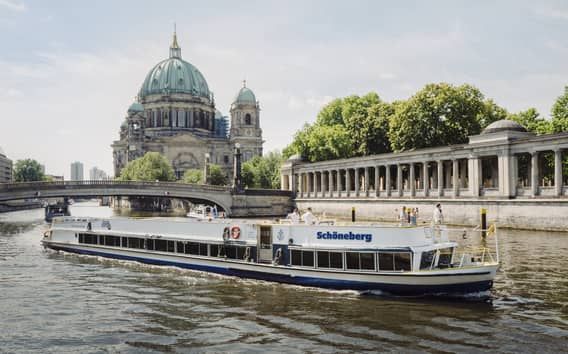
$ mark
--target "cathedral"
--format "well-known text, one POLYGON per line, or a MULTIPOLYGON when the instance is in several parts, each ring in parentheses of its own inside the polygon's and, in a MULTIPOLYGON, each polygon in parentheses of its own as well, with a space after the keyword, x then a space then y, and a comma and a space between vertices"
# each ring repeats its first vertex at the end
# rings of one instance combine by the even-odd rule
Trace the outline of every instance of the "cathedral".
POLYGON ((229 177, 232 173, 234 148, 240 147, 243 162, 257 156, 262 156, 262 131, 260 127, 259 104, 252 90, 247 87, 245 81, 230 106, 230 130, 228 118, 216 109, 214 96, 201 72, 190 63, 182 59, 181 52, 175 31, 168 58, 155 65, 148 73, 141 87, 136 100, 128 109, 126 118, 120 127, 120 139, 112 143, 115 176, 119 176, 121 171, 128 162, 143 156, 147 152, 158 152, 165 156, 171 163, 178 179, 189 169, 203 169, 207 158, 210 163, 220 165, 229 177))

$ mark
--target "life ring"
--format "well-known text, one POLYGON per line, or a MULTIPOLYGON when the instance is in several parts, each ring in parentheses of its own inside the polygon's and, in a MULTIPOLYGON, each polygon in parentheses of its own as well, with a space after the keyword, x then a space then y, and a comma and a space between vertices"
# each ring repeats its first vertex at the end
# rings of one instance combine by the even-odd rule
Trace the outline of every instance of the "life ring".
POLYGON ((225 227, 223 231, 223 240, 225 241, 229 239, 230 235, 231 232, 229 227, 225 227))
POLYGON ((238 239, 240 236, 240 230, 239 226, 235 226, 237 225, 233 226, 232 226, 230 230, 231 232, 230 234, 232 239, 238 239))

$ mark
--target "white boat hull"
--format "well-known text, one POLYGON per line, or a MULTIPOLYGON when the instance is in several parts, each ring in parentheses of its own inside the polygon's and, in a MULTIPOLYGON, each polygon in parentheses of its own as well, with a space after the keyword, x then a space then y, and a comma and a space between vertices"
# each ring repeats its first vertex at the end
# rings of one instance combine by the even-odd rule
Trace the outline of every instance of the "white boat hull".
POLYGON ((344 289, 364 291, 379 291, 397 295, 418 295, 460 293, 473 293, 489 290, 492 286, 495 275, 498 267, 497 263, 482 266, 440 269, 430 271, 408 272, 353 272, 342 270, 325 270, 312 268, 281 265, 262 264, 229 259, 194 256, 182 254, 120 248, 69 243, 43 239, 43 244, 50 249, 101 257, 135 261, 148 264, 171 266, 232 276, 331 289, 344 289))

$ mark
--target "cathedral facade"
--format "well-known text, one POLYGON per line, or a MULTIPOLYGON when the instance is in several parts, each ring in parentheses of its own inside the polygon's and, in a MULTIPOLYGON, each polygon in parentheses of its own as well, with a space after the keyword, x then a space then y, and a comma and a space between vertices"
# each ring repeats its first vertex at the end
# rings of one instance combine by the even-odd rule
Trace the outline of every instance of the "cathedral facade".
POLYGON ((175 32, 168 58, 155 65, 146 76, 135 102, 128 108, 127 115, 120 128, 120 139, 113 142, 114 175, 119 176, 121 171, 128 162, 143 156, 147 152, 159 152, 171 162, 177 178, 181 178, 187 169, 203 169, 207 158, 210 163, 220 165, 229 177, 232 173, 234 149, 239 146, 244 162, 255 156, 262 156, 262 131, 260 127, 260 107, 253 92, 244 83, 230 106, 230 130, 228 118, 224 116, 216 109, 214 97, 204 77, 198 69, 190 63, 182 59, 175 32))

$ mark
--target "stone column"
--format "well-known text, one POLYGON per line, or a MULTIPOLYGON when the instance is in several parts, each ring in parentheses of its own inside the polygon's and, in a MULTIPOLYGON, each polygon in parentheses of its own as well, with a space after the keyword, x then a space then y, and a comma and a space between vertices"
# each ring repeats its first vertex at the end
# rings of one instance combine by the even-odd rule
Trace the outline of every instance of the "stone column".
POLYGON ((337 170, 336 171, 336 176, 337 192, 336 196, 339 197, 341 197, 342 191, 342 181, 341 170, 339 169, 337 170))
POLYGON ((387 164, 386 167, 386 173, 385 178, 386 186, 385 184, 386 190, 386 196, 389 197, 391 196, 391 182, 390 169, 390 165, 387 164))
POLYGON ((313 177, 313 197, 317 197, 318 195, 318 186, 317 173, 315 170, 313 173, 312 179, 313 177))
POLYGON ((320 182, 321 192, 320 196, 323 197, 327 196, 326 195, 325 191, 326 187, 325 182, 325 171, 321 171, 320 174, 320 182))
POLYGON ((303 173, 299 173, 299 192, 300 198, 303 198, 304 194, 304 175, 303 173))
POLYGON ((531 153, 531 186, 532 196, 536 196, 539 195, 539 167, 538 165, 539 153, 540 152, 536 151, 531 153))
POLYGON ((351 186, 351 182, 350 169, 346 169, 346 188, 346 196, 348 197, 351 195, 350 190, 351 186))
POLYGON ((452 164, 453 182, 452 180, 453 188, 453 196, 456 197, 459 195, 459 160, 455 159, 452 160, 452 164))
POLYGON ((399 197, 403 195, 402 180, 402 166, 399 162, 399 164, 397 164, 397 187, 398 195, 399 197))
POLYGON ((426 160, 423 164, 423 184, 424 196, 427 197, 429 193, 428 194, 429 188, 429 180, 428 167, 428 163, 426 160))
POLYGON ((368 197, 369 197, 369 190, 370 186, 369 175, 369 167, 365 167, 364 172, 364 176, 365 182, 364 180, 365 196, 368 197))
POLYGON ((309 173, 306 173, 306 185, 307 189, 306 191, 307 197, 311 197, 312 186, 311 183, 313 182, 313 178, 311 176, 311 172, 307 172, 309 173))
POLYGON ((290 190, 294 192, 292 193, 295 195, 297 195, 298 192, 296 182, 297 180, 296 175, 293 171, 292 174, 290 176, 290 181, 291 185, 290 190))
POLYGON ((411 196, 414 197, 416 193, 415 176, 414 163, 410 163, 409 168, 410 168, 409 172, 410 188, 411 196))
POLYGON ((511 159, 509 151, 506 151, 502 153, 502 155, 498 156, 498 160, 499 190, 501 195, 507 198, 514 197, 515 193, 513 192, 512 183, 511 159))
POLYGON ((355 168, 354 175, 354 182, 355 196, 358 197, 359 197, 360 189, 360 170, 359 168, 355 168))
POLYGON ((327 173, 328 178, 327 183, 328 198, 329 197, 333 197, 333 190, 334 186, 333 181, 333 170, 328 170, 327 173))
POLYGON ((437 163, 437 182, 438 192, 438 196, 443 196, 443 187, 444 181, 443 168, 443 164, 441 160, 438 160, 437 163))
POLYGON ((555 195, 557 196, 561 196, 562 194, 563 185, 562 166, 562 150, 558 149, 554 151, 555 155, 555 176, 554 180, 555 184, 555 195))
POLYGON ((375 188, 375 195, 377 198, 380 194, 380 189, 379 182, 380 184, 379 174, 379 170, 380 172, 379 166, 374 166, 375 172, 374 184, 375 188))

